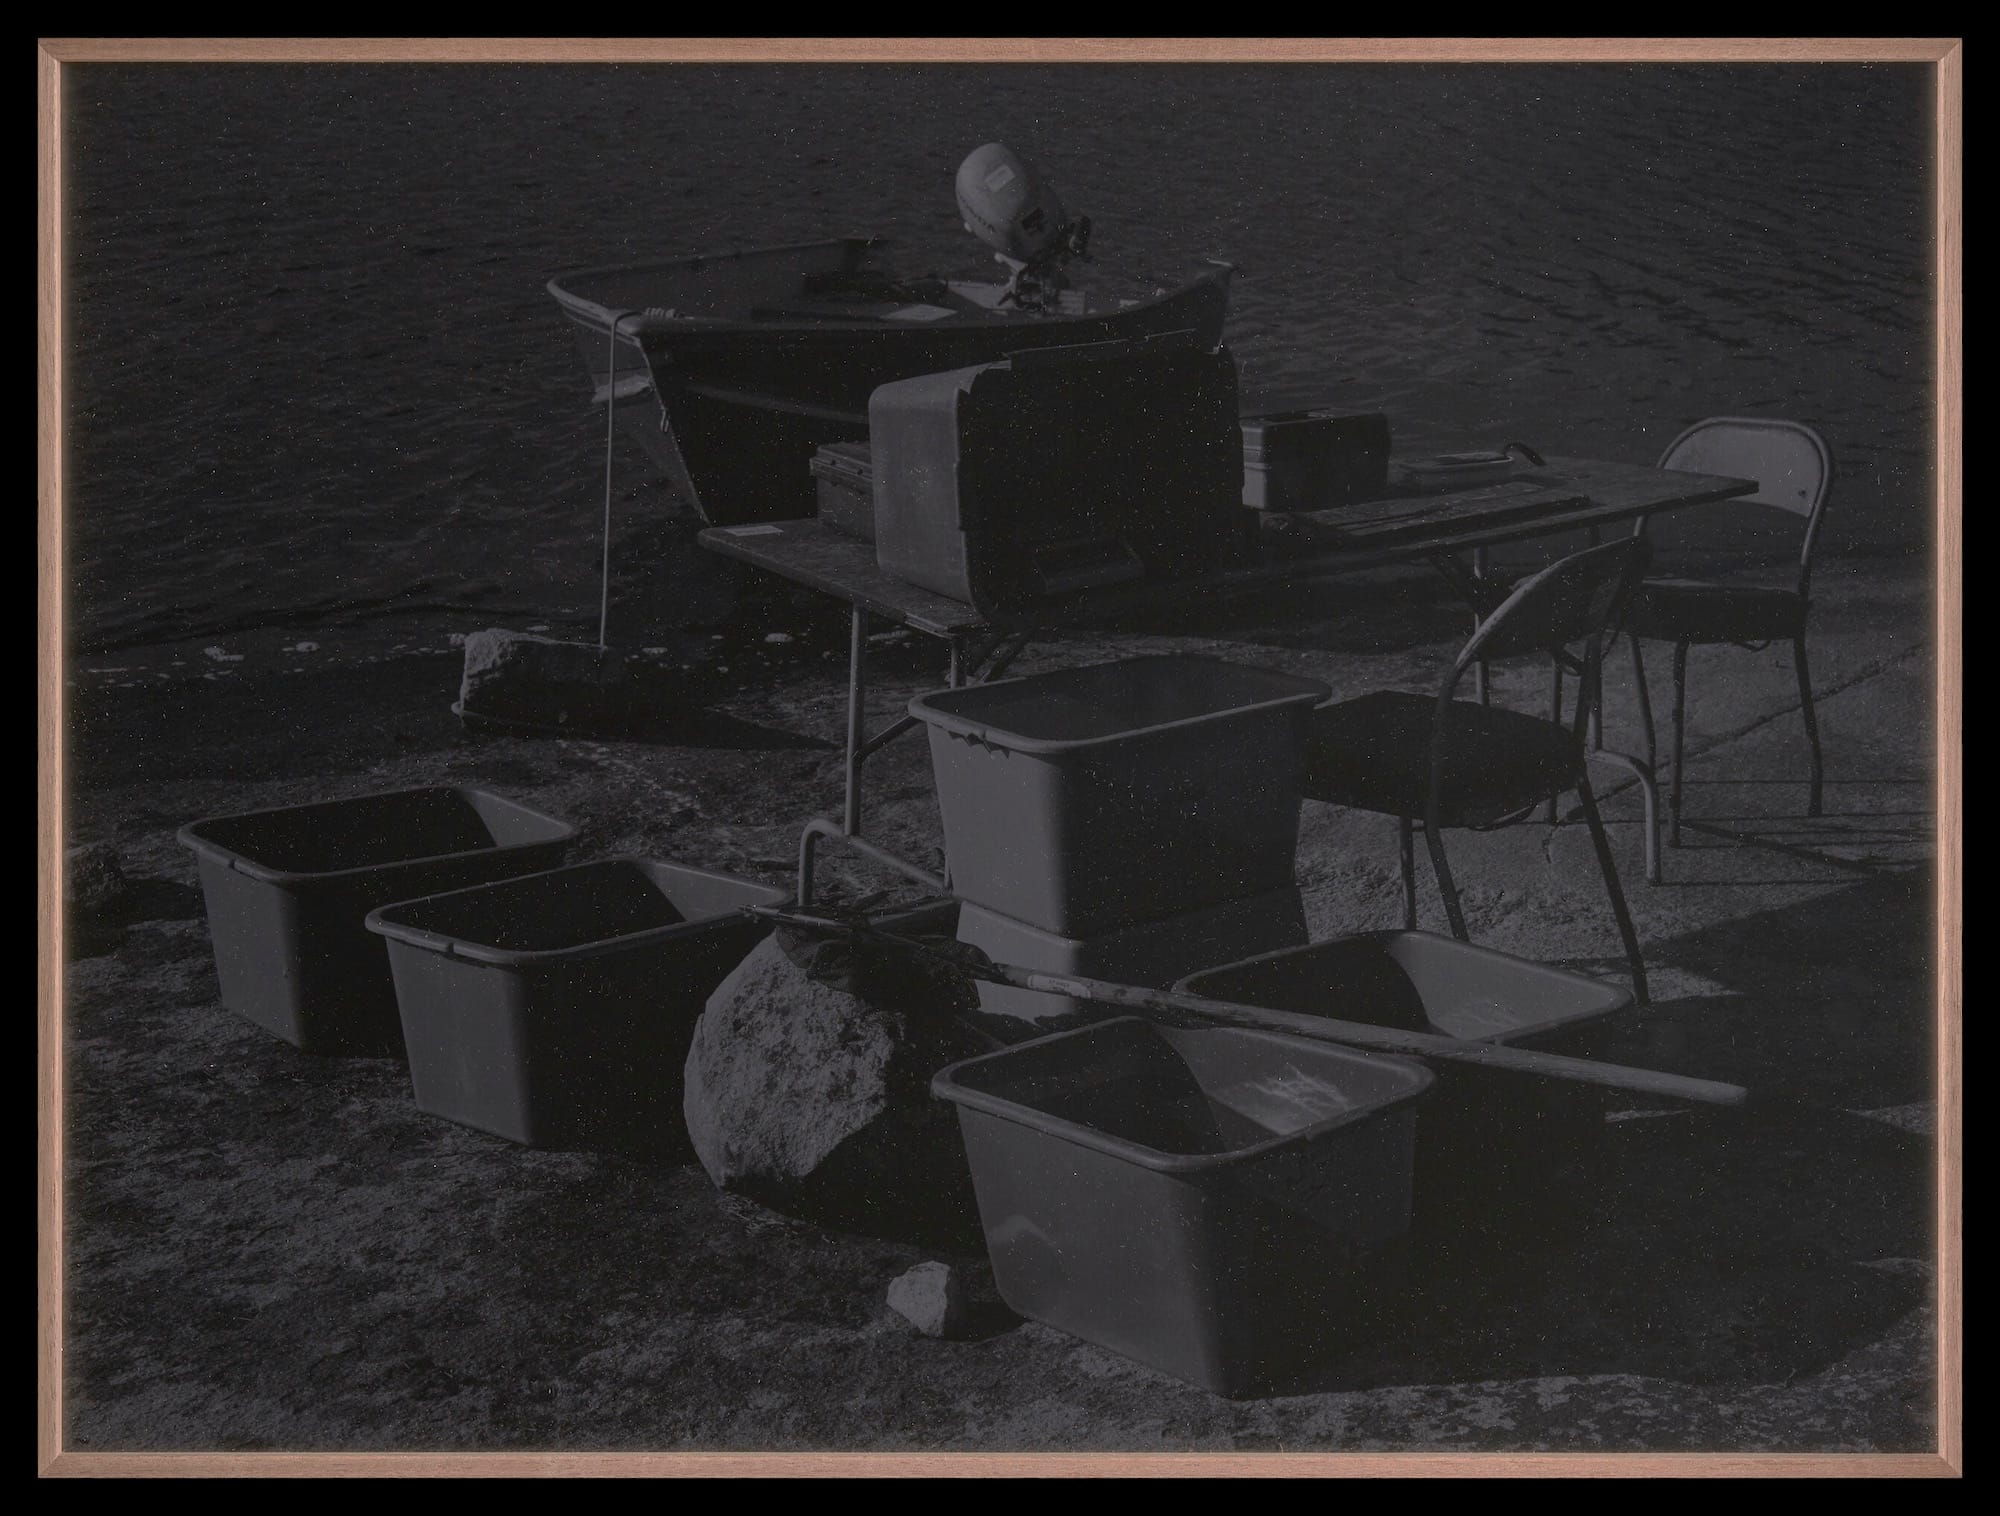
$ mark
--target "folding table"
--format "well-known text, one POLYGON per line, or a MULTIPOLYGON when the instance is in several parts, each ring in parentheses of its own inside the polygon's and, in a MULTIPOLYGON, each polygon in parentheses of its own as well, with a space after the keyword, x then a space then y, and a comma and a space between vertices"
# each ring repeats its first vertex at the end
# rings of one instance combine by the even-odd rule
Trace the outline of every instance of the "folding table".
MULTIPOLYGON (((1273 519, 1271 528, 1229 563, 1202 578, 1099 589, 1017 614, 983 614, 975 607, 899 581, 878 568, 873 544, 838 534, 814 519, 711 528, 697 537, 703 547, 848 603, 851 612, 843 817, 808 821, 800 842, 798 900, 810 904, 817 839, 830 837, 937 893, 949 893, 948 881, 862 837, 861 771, 867 757, 917 724, 908 714, 871 736, 864 732, 869 620, 874 617, 947 643, 950 685, 999 677, 1036 633, 1107 622, 1198 596, 1205 602, 1250 595, 1284 584, 1415 562, 1431 562, 1482 617, 1510 591, 1482 571, 1487 548, 1576 531, 1592 533, 1663 511, 1754 493, 1756 482, 1596 460, 1554 457, 1501 483, 1440 495, 1395 497, 1273 519)), ((1659 880, 1656 783, 1650 767, 1634 755, 1603 749, 1601 731, 1594 733, 1593 754, 1629 770, 1640 781, 1646 809, 1646 874, 1659 880)))

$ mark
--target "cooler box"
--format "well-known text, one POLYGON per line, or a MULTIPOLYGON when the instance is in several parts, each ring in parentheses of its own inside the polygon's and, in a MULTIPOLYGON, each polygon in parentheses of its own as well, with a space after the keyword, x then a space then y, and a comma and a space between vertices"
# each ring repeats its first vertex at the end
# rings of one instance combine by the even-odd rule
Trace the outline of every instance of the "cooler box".
POLYGON ((877 559, 884 572, 996 615, 1047 607, 1107 586, 1192 577, 1211 571, 1226 559, 1240 534, 1241 455, 1236 368, 1227 350, 1195 348, 1180 334, 1170 339, 1035 350, 995 363, 897 381, 874 390, 869 407, 877 559))
POLYGON ((1341 1349, 1367 1326, 1372 1295, 1396 1283, 1408 1224, 1418 1099, 1432 1084, 1423 1066, 1269 1033, 1231 1029, 1169 1030, 1126 1016, 947 1067, 933 1079, 933 1093, 956 1104, 998 1291, 1013 1310, 1228 1397, 1268 1392, 1341 1349))
POLYGON ((557 865, 574 834, 572 825, 478 788, 431 787, 206 819, 181 828, 179 839, 197 854, 224 1006, 307 1052, 325 1054, 395 1054, 403 1045, 387 952, 363 924, 373 907, 557 865))

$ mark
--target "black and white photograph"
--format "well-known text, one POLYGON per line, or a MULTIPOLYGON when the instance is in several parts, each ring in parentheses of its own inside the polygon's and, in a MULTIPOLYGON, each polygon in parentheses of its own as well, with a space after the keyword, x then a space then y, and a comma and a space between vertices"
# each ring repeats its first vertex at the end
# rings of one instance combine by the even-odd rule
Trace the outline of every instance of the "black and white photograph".
POLYGON ((404 1472, 1419 1473, 1464 1454, 1473 1472, 1579 1472, 1823 1472, 1958 1473, 1958 828, 1957 43, 1561 48, 1032 44, 521 44, 481 49, 42 43, 42 1472, 312 1474, 404 1472))

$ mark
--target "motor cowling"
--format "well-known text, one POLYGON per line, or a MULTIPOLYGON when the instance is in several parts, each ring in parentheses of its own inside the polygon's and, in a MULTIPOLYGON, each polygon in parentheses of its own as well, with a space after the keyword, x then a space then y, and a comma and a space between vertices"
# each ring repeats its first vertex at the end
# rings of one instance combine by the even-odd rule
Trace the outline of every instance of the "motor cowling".
POLYGON ((1035 266, 1051 260, 1065 248, 1073 229, 1051 185, 1024 159, 1000 143, 990 143, 977 148, 962 161, 956 176, 956 199, 965 228, 1005 258, 1017 264, 1035 266))

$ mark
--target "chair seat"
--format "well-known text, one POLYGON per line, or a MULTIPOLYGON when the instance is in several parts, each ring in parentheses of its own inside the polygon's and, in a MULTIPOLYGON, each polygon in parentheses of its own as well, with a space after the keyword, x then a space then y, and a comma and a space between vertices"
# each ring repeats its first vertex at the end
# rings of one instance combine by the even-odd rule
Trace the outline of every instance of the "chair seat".
MULTIPOLYGON (((1383 690, 1312 711, 1305 722, 1305 795, 1311 799, 1402 817, 1424 817, 1437 701, 1430 697, 1383 690)), ((1584 766, 1581 747, 1567 728, 1538 717, 1466 701, 1454 701, 1447 717, 1447 764, 1440 791, 1440 821, 1447 826, 1477 825, 1495 820, 1574 785, 1584 766)))
POLYGON ((1629 633, 1646 639, 1701 644, 1789 639, 1799 634, 1805 622, 1805 601, 1792 589, 1732 585, 1681 579, 1645 580, 1626 621, 1629 633))

